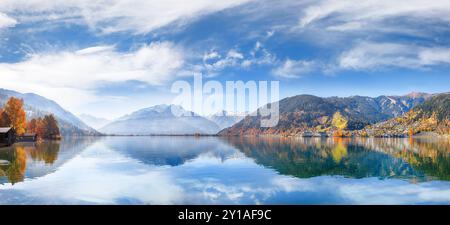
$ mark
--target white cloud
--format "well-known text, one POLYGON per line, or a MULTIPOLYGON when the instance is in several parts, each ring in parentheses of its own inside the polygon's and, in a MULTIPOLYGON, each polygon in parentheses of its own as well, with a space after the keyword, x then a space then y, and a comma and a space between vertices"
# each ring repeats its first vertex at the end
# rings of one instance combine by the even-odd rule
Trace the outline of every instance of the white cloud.
POLYGON ((216 51, 211 51, 211 52, 204 54, 203 61, 205 61, 213 59, 219 58, 221 57, 219 53, 216 51))
POLYGON ((203 60, 203 64, 206 70, 210 72, 219 71, 227 67, 235 66, 239 64, 242 59, 244 59, 244 55, 242 53, 235 49, 231 49, 225 54, 227 55, 223 56, 218 52, 214 50, 209 52, 209 53, 204 54, 203 60))
POLYGON ((12 18, 5 14, 0 12, 0 29, 3 28, 12 27, 16 25, 17 23, 17 21, 13 18, 12 18))
POLYGON ((275 55, 274 55, 266 49, 260 41, 256 41, 254 48, 250 52, 250 57, 242 61, 241 65, 245 68, 247 68, 253 65, 271 65, 276 63, 277 59, 275 55))
POLYGON ((324 68, 334 70, 339 68, 360 70, 371 69, 379 69, 387 67, 392 67, 418 69, 449 64, 449 47, 441 42, 435 35, 441 36, 450 29, 441 25, 450 23, 450 2, 446 0, 429 1, 425 0, 400 0, 396 1, 386 0, 363 0, 356 3, 351 0, 322 0, 310 2, 307 6, 300 10, 300 18, 297 26, 290 31, 300 32, 309 38, 311 42, 334 50, 338 50, 345 46, 346 50, 341 53, 337 59, 337 64, 332 63, 324 68), (414 43, 407 39, 399 40, 395 43, 389 40, 391 34, 403 34, 413 37, 420 37, 427 44, 414 43))
POLYGON ((422 64, 425 65, 447 64, 450 64, 450 48, 430 48, 422 50, 419 54, 419 58, 422 64))
POLYGON ((340 67, 352 69, 360 69, 373 68, 381 66, 416 67, 418 62, 416 57, 415 59, 415 53, 417 50, 413 47, 407 45, 391 43, 371 43, 365 42, 357 45, 353 48, 346 52, 341 55, 339 59, 339 63, 340 67))
POLYGON ((0 12, 14 13, 19 15, 19 21, 50 21, 62 21, 69 22, 82 21, 95 30, 99 30, 107 33, 121 31, 133 31, 137 33, 146 33, 174 22, 181 20, 186 21, 202 15, 219 11, 228 8, 240 5, 250 0, 223 0, 219 1, 201 0, 184 1, 174 0, 113 0, 109 1, 103 0, 2 0, 0 3, 0 12))
POLYGON ((203 59, 203 66, 206 73, 215 75, 218 72, 224 69, 229 67, 244 68, 248 68, 252 66, 265 65, 273 65, 276 61, 276 57, 270 53, 267 49, 264 48, 261 42, 257 41, 255 44, 254 48, 250 50, 247 54, 242 53, 236 49, 230 49, 227 53, 222 54, 215 50, 211 50, 210 52, 204 54, 203 59))
POLYGON ((91 47, 79 50, 75 52, 76 54, 81 55, 86 55, 98 53, 111 51, 114 50, 114 46, 94 46, 96 47, 91 47))
POLYGON ((421 0, 399 0, 395 1, 387 0, 368 0, 358 1, 356 5, 354 0, 323 0, 306 8, 300 20, 300 25, 304 27, 313 23, 327 20, 332 23, 329 28, 343 31, 369 27, 373 24, 389 18, 404 17, 450 22, 450 2, 446 0, 437 0, 433 1, 421 0), (364 24, 369 24, 366 26, 361 26, 364 24))
POLYGON ((252 55, 255 55, 255 52, 261 49, 262 47, 262 46, 261 42, 258 41, 255 43, 254 50, 252 53, 252 55))
POLYGON ((311 72, 315 69, 316 65, 317 64, 313 61, 299 60, 295 60, 287 59, 278 67, 271 71, 276 76, 283 78, 297 78, 301 76, 311 72))
POLYGON ((334 31, 345 31, 358 30, 364 28, 365 25, 367 25, 363 22, 347 22, 349 23, 345 23, 331 26, 327 27, 327 30, 334 31))
POLYGON ((358 70, 367 69, 375 69, 383 67, 421 68, 445 64, 450 64, 450 48, 439 48, 425 47, 413 45, 393 43, 384 43, 362 42, 351 49, 341 54, 340 58, 338 59, 339 67, 347 69, 354 69, 358 70))
POLYGON ((234 49, 231 49, 227 54, 227 58, 232 59, 242 59, 244 58, 243 54, 234 49))
POLYGON ((121 82, 133 80, 144 82, 151 85, 159 85, 176 77, 177 72, 184 64, 184 54, 182 50, 168 42, 156 42, 131 52, 117 52, 113 46, 97 46, 76 51, 51 52, 31 54, 26 60, 15 63, 0 63, 0 75, 2 82, 2 87, 23 92, 33 92, 57 101, 69 109, 73 108, 89 101, 96 100, 95 89, 106 82, 121 82))

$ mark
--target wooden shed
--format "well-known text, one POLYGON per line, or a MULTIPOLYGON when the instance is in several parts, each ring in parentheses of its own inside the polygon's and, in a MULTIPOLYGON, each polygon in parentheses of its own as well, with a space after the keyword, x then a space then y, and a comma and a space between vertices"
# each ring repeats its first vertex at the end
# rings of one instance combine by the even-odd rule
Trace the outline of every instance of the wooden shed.
POLYGON ((35 133, 26 133, 22 135, 16 137, 16 141, 19 142, 36 142, 37 140, 37 134, 35 133))

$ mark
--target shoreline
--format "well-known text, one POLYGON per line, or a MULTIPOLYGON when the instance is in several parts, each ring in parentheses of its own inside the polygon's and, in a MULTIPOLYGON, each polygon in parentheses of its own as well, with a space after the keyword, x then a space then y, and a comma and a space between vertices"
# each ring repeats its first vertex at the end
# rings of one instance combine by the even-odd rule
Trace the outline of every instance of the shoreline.
POLYGON ((160 136, 184 136, 201 137, 220 136, 222 135, 214 134, 139 134, 141 135, 126 134, 120 135, 122 134, 105 134, 103 135, 99 135, 99 137, 141 137, 160 136))
POLYGON ((78 136, 80 135, 74 136, 62 136, 67 138, 86 137, 273 137, 296 138, 324 138, 322 139, 331 138, 394 138, 398 139, 403 138, 401 139, 414 138, 450 138, 450 135, 443 135, 435 133, 428 133, 424 134, 418 134, 411 136, 413 137, 407 136, 360 136, 356 135, 352 136, 312 136, 290 135, 269 134, 247 135, 230 135, 208 134, 146 134, 136 135, 128 134, 130 135, 122 134, 124 135, 114 134, 94 135, 78 136))

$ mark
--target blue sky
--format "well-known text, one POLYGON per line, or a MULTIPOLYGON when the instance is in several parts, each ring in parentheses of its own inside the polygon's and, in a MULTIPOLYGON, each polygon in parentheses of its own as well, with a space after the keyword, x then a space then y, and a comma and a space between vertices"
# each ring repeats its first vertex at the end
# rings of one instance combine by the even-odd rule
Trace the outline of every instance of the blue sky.
POLYGON ((171 84, 177 80, 192 81, 192 74, 202 73, 206 79, 224 82, 228 80, 280 80, 280 98, 300 94, 312 94, 320 96, 383 95, 400 95, 415 91, 435 93, 450 91, 450 2, 438 0, 432 2, 423 0, 401 1, 373 0, 356 1, 342 0, 300 1, 242 0, 220 1, 196 0, 189 1, 101 0, 58 1, 42 0, 1 0, 0 5, 0 87, 23 92, 33 92, 55 100, 64 107, 77 114, 85 113, 111 119, 141 108, 163 103, 169 103, 174 96, 170 91, 171 84))

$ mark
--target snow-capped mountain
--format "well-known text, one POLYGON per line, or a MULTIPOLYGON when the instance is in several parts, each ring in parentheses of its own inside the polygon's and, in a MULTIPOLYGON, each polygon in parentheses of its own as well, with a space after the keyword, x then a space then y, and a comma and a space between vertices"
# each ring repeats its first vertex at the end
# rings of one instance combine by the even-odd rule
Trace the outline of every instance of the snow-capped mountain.
POLYGON ((2 106, 5 104, 9 97, 14 97, 19 98, 24 100, 24 106, 27 116, 27 120, 34 118, 43 116, 47 114, 53 114, 56 118, 60 126, 61 134, 64 135, 94 135, 99 134, 95 129, 91 128, 70 112, 64 109, 58 104, 51 100, 36 94, 32 93, 25 93, 25 94, 14 91, 4 89, 0 89, 0 105, 2 106))
POLYGON ((112 121, 104 118, 102 118, 98 117, 87 114, 80 114, 79 117, 83 122, 92 127, 96 129, 98 129, 106 125, 112 121))
POLYGON ((156 105, 156 106, 145 108, 124 116, 114 121, 99 129, 103 133, 107 134, 126 135, 178 135, 201 134, 215 134, 220 130, 219 126, 213 122, 192 112, 184 110, 181 106, 171 105, 156 105))
POLYGON ((223 110, 219 112, 208 116, 207 117, 208 119, 216 123, 220 128, 220 129, 224 129, 230 127, 241 120, 246 116, 244 115, 233 115, 223 110))

